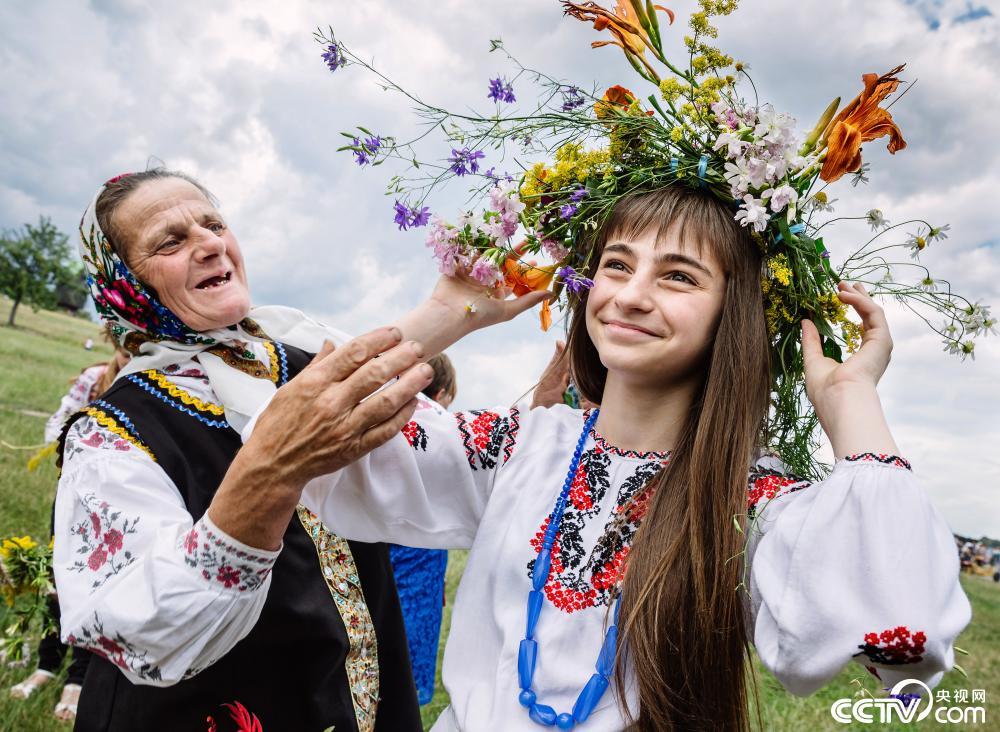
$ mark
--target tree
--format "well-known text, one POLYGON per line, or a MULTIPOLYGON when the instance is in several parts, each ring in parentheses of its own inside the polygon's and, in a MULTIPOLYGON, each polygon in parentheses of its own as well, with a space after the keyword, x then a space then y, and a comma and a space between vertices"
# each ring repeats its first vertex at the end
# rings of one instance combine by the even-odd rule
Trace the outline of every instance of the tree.
POLYGON ((56 228, 48 217, 40 217, 37 227, 27 223, 22 230, 4 233, 0 240, 0 291, 14 301, 6 324, 13 327, 18 306, 23 302, 31 305, 33 309, 56 307, 56 288, 79 279, 79 269, 71 263, 67 236, 56 228))

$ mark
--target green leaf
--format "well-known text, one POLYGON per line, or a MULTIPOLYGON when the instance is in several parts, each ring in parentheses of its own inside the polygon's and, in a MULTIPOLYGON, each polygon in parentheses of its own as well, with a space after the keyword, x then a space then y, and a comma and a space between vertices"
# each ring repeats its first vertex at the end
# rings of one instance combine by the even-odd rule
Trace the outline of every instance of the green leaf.
POLYGON ((958 671, 960 673, 967 679, 968 679, 968 675, 966 671, 965 671, 963 667, 956 663, 957 664, 953 664, 953 669, 958 671))

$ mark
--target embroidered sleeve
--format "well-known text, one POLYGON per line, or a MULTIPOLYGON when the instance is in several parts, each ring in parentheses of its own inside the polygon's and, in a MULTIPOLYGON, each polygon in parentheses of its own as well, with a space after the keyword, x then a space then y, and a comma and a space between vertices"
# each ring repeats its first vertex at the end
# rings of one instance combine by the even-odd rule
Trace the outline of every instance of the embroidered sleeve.
POLYGON ((958 580, 959 564, 951 531, 913 475, 908 462, 898 456, 864 453, 839 459, 827 479, 812 485, 786 473, 777 459, 760 460, 751 473, 748 501, 749 608, 756 648, 762 660, 788 690, 799 695, 808 695, 835 677, 851 660, 876 675, 880 687, 891 688, 895 682, 911 677, 933 688, 954 663, 953 641, 971 619, 971 608, 958 580))
MULTIPOLYGON (((385 541, 414 547, 437 548, 465 548, 470 547, 497 473, 512 458, 523 431, 523 404, 510 409, 478 410, 451 414, 430 400, 420 400, 412 421, 404 427, 401 434, 342 470, 310 482, 303 493, 302 502, 336 533, 359 541, 385 541)), ((246 441, 253 429, 253 422, 242 435, 246 441)))
POLYGON ((123 435, 131 435, 119 422, 120 434, 90 415, 75 422, 67 434, 62 475, 57 493, 55 519, 54 570, 60 600, 62 637, 68 643, 86 647, 116 664, 134 684, 170 685, 216 662, 250 631, 258 619, 269 585, 271 568, 278 554, 245 546, 218 529, 206 515, 195 521, 187 511, 179 492, 155 461, 123 435))
POLYGON ((63 426, 67 419, 74 413, 86 405, 90 400, 90 391, 104 373, 105 366, 94 366, 83 371, 63 397, 57 410, 49 418, 46 423, 44 433, 44 442, 49 443, 54 442, 58 439, 63 426))

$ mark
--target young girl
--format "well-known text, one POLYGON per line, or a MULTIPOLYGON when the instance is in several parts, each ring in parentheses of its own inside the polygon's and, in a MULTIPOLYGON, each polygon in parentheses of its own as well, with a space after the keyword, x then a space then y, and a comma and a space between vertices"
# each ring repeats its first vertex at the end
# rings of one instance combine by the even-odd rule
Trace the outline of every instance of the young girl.
MULTIPOLYGON (((810 695, 854 659, 880 679, 880 687, 911 677, 934 686, 953 665, 952 642, 970 620, 970 606, 958 583, 958 565, 949 529, 915 478, 885 424, 875 387, 889 360, 891 341, 883 311, 861 287, 841 282, 839 296, 861 316, 866 331, 861 349, 842 364, 824 357, 812 322, 801 325, 808 391, 837 459, 831 476, 815 485, 786 473, 779 458, 760 451, 771 376, 758 250, 724 205, 702 190, 675 186, 622 199, 595 240, 589 275, 595 286, 580 296, 571 314, 568 351, 580 392, 601 407, 581 412, 562 405, 448 413, 424 401, 403 433, 356 463, 307 485, 302 499, 333 531, 354 539, 472 550, 457 594, 442 675, 452 702, 433 730, 532 730, 540 725, 597 732, 635 725, 640 730, 745 729, 750 717, 746 687, 751 641, 764 664, 792 694, 810 695)), ((512 317, 530 296, 511 301, 487 298, 468 279, 444 277, 430 300, 399 322, 405 337, 418 339, 430 355, 472 329, 512 317)))

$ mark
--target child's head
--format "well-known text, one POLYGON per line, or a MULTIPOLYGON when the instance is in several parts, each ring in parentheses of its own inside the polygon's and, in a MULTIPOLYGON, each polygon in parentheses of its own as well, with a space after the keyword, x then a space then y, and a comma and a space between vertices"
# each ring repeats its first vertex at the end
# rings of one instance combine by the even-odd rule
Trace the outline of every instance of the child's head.
POLYGON ((431 358, 426 362, 432 367, 434 375, 430 384, 423 390, 423 394, 446 408, 453 402, 457 392, 456 373, 452 363, 446 354, 442 353, 431 358))
POLYGON ((762 255, 747 231, 733 220, 732 212, 711 194, 685 186, 671 186, 657 191, 626 197, 619 202, 595 238, 588 274, 595 284, 574 307, 568 342, 573 372, 584 397, 600 402, 609 371, 628 381, 647 387, 707 378, 712 361, 720 357, 751 359, 766 370, 768 347, 760 283, 762 255))

